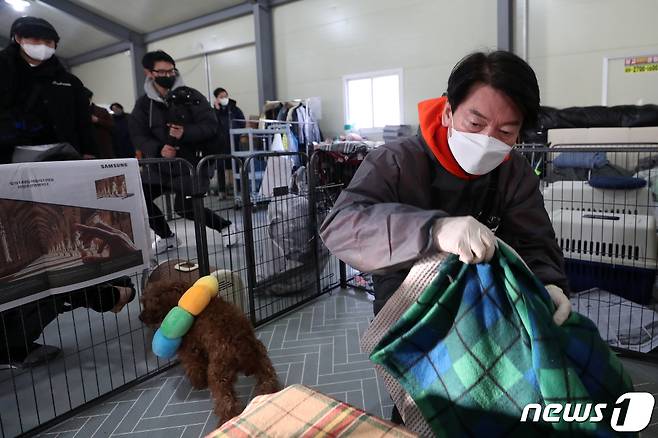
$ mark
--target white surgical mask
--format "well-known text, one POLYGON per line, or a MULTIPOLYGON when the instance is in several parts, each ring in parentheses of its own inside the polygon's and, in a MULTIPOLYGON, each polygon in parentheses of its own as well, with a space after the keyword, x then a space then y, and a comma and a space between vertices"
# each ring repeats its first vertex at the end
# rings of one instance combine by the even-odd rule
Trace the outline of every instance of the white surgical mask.
POLYGON ((220 98, 219 101, 220 105, 225 106, 227 106, 229 102, 229 98, 220 98))
POLYGON ((449 148, 461 168, 471 175, 483 175, 488 173, 500 165, 510 153, 512 149, 509 145, 495 138, 482 134, 462 132, 455 129, 453 123, 452 134, 448 139, 449 148))
POLYGON ((51 58, 54 54, 57 49, 46 46, 48 45, 38 44, 39 45, 30 44, 25 43, 20 45, 24 51, 30 58, 35 59, 41 61, 45 61, 51 58))

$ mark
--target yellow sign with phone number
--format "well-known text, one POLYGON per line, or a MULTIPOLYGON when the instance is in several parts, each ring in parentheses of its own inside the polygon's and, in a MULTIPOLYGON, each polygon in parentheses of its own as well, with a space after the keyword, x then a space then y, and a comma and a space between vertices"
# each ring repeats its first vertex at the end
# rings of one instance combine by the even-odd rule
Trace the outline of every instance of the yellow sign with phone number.
POLYGON ((658 72, 658 63, 653 63, 655 64, 650 64, 630 66, 625 66, 625 73, 631 73, 654 72, 658 72))
POLYGON ((641 57, 626 58, 625 60, 624 73, 635 73, 654 72, 658 72, 658 56, 645 56, 641 57))

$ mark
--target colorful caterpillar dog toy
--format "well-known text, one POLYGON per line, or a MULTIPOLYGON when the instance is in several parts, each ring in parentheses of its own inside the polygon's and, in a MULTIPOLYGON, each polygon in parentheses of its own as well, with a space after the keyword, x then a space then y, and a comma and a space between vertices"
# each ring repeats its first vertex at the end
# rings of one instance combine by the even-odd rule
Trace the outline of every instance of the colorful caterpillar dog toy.
POLYGON ((182 341, 182 337, 188 332, 194 321, 194 317, 199 315, 208 305, 211 299, 217 296, 219 289, 219 285, 217 280, 214 276, 210 275, 199 278, 183 295, 178 301, 178 305, 170 310, 155 333, 152 342, 152 350, 155 355, 163 359, 169 359, 174 356, 182 341))

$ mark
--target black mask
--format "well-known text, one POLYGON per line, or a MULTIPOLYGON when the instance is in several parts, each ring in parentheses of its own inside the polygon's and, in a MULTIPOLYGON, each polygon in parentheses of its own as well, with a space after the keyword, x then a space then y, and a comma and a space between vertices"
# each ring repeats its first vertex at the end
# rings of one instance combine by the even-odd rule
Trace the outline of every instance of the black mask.
POLYGON ((176 81, 176 77, 174 76, 163 76, 161 77, 155 77, 155 82, 160 86, 166 89, 172 89, 176 81))

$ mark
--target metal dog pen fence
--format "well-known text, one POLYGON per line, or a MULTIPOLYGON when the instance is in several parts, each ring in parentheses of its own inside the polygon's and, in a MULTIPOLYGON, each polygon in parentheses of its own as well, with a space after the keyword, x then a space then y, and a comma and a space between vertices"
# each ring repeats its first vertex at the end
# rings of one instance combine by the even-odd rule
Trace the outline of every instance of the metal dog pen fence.
MULTIPOLYGON (((309 166, 312 170, 311 182, 317 186, 315 190, 316 196, 321 197, 326 209, 333 206, 341 192, 350 182, 367 153, 365 150, 352 150, 347 151, 319 150, 314 153, 309 166)), ((343 288, 348 287, 366 292, 374 295, 371 276, 339 261, 340 277, 340 283, 343 288)))
MULTIPOLYGON (((160 230, 165 222, 177 238, 180 244, 160 254, 153 253, 150 270, 130 277, 137 296, 118 313, 112 313, 117 295, 106 285, 98 285, 82 290, 55 295, 1 312, 2 342, 9 357, 4 361, 14 363, 0 370, 0 380, 7 389, 0 396, 0 437, 34 436, 57 423, 173 366, 177 362, 160 360, 150 352, 151 331, 139 321, 141 295, 148 275, 164 266, 169 268, 180 262, 197 268, 200 276, 222 269, 231 272, 232 283, 220 285, 221 296, 241 308, 257 327, 339 286, 340 269, 338 260, 330 256, 319 240, 316 223, 326 214, 327 205, 309 189, 308 176, 298 172, 293 188, 288 174, 282 174, 307 161, 302 154, 259 154, 245 159, 228 156, 205 157, 196 168, 181 159, 140 160, 145 198, 154 201, 150 213, 151 227, 160 230), (260 188, 249 185, 230 189, 238 192, 239 206, 235 196, 204 195, 211 175, 222 174, 235 163, 244 181, 249 181, 248 171, 253 167, 247 160, 255 160, 258 168, 272 168, 267 195, 255 201, 260 188), (15 344, 27 350, 33 342, 55 347, 46 351, 53 358, 35 366, 22 367, 20 351, 9 346, 15 344), (173 196, 173 210, 178 217, 167 222, 165 199, 173 196), (223 219, 232 221, 230 232, 221 229, 223 219)), ((48 232, 57 233, 60 228, 71 227, 66 218, 45 218, 53 223, 48 232)), ((3 211, 2 224, 11 224, 13 218, 3 211)), ((69 259, 77 258, 75 248, 70 248, 69 259)), ((3 233, 11 232, 11 227, 5 226, 3 233)))
POLYGON ((656 279, 658 253, 656 219, 658 211, 658 142, 641 144, 585 144, 525 145, 517 150, 528 159, 538 177, 544 205, 556 234, 556 240, 564 255, 565 269, 571 289, 571 299, 574 310, 589 317, 597 326, 602 337, 621 354, 654 362, 658 361, 658 313, 656 279))

